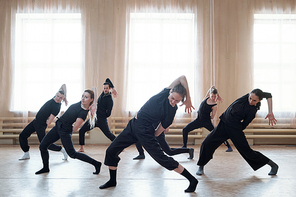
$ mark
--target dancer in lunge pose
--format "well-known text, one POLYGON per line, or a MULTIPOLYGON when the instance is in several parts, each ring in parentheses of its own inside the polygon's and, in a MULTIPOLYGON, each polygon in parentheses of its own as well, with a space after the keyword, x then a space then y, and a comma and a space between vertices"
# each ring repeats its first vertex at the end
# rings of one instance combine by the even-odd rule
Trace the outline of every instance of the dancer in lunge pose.
MULTIPOLYGON (((28 140, 32 133, 36 132, 39 141, 40 143, 46 134, 46 130, 47 126, 51 124, 54 119, 58 114, 60 110, 61 106, 61 102, 64 101, 67 106, 66 91, 66 86, 64 83, 56 94, 55 97, 46 102, 40 109, 37 113, 35 119, 26 126, 19 136, 19 141, 21 149, 24 151, 24 155, 18 160, 23 160, 30 159, 28 140)), ((68 156, 65 150, 65 149, 60 146, 55 144, 51 144, 48 148, 49 150, 56 151, 61 151, 65 157, 62 159, 66 160, 68 156)))
POLYGON ((267 164, 271 166, 271 170, 268 175, 276 175, 278 170, 278 165, 258 151, 254 151, 249 145, 243 131, 254 118, 258 110, 260 109, 261 101, 263 98, 267 98, 268 108, 268 113, 266 117, 269 119, 269 124, 274 125, 277 121, 274 116, 272 109, 272 95, 269 93, 263 92, 259 89, 254 89, 249 93, 234 101, 220 117, 220 121, 217 127, 216 126, 212 132, 211 131, 201 144, 199 160, 197 164, 199 167, 196 173, 198 175, 204 174, 204 166, 211 160, 216 149, 227 139, 231 139, 234 145, 237 149, 240 154, 255 171, 267 164))
MULTIPOLYGON (((200 105, 198 112, 197 117, 194 121, 191 122, 183 128, 183 145, 182 149, 187 147, 188 133, 195 129, 202 128, 200 127, 204 127, 211 132, 214 128, 214 124, 213 126, 212 120, 215 116, 217 111, 217 101, 222 102, 223 100, 218 93, 218 90, 214 87, 216 86, 212 86, 208 91, 205 98, 200 105)), ((225 152, 229 152, 233 151, 230 145, 227 140, 223 143, 229 148, 225 152)))
MULTIPOLYGON (((166 140, 165 139, 165 135, 163 131, 159 136, 156 137, 157 140, 159 144, 162 149, 167 155, 172 156, 184 153, 189 153, 189 155, 188 159, 193 159, 194 155, 194 149, 192 148, 170 148, 166 140)), ((132 159, 136 160, 145 159, 145 156, 144 151, 141 144, 138 141, 136 144, 137 149, 139 153, 140 154, 136 157, 132 159)))
POLYGON ((193 107, 191 101, 187 80, 185 76, 181 76, 174 81, 168 88, 166 88, 159 93, 149 99, 142 107, 137 114, 137 116, 130 120, 127 126, 114 140, 106 150, 105 161, 104 160, 105 165, 109 166, 110 180, 99 187, 103 189, 116 186, 116 173, 118 164, 120 159, 119 154, 127 147, 135 143, 139 142, 152 157, 156 161, 161 165, 169 170, 173 170, 181 174, 189 180, 189 186, 184 192, 194 192, 198 183, 197 179, 193 176, 180 164, 172 158, 164 154, 155 136, 159 136, 163 132, 168 129, 173 121, 177 108, 176 104, 182 101, 185 106, 185 112, 191 113, 193 107), (155 124, 158 125, 157 129, 153 128, 155 124))
POLYGON ((95 90, 85 90, 82 96, 81 101, 70 106, 62 116, 58 120, 55 125, 47 134, 43 139, 41 143, 39 148, 40 150, 43 163, 43 168, 35 173, 36 174, 46 173, 50 171, 49 166, 49 157, 48 148, 51 144, 60 139, 68 155, 72 158, 78 159, 88 163, 94 165, 95 169, 94 174, 100 174, 101 162, 97 161, 85 154, 75 151, 72 140, 72 132, 76 132, 83 123, 86 118, 88 113, 90 117, 90 125, 93 127, 95 124, 95 120, 96 104, 92 105, 94 100, 96 99, 96 94, 95 90), (75 122, 74 126, 71 125, 75 122))
MULTIPOLYGON (((115 135, 110 131, 108 124, 107 119, 111 114, 111 113, 113 106, 113 102, 112 95, 117 98, 117 92, 114 86, 109 78, 107 78, 103 84, 103 90, 101 94, 97 100, 97 107, 96 116, 97 118, 95 123, 95 127, 99 127, 106 137, 112 141, 115 139, 115 135)), ((88 131, 94 129, 90 127, 89 121, 86 121, 79 131, 79 141, 80 147, 78 151, 79 152, 84 152, 85 138, 85 133, 88 131)))

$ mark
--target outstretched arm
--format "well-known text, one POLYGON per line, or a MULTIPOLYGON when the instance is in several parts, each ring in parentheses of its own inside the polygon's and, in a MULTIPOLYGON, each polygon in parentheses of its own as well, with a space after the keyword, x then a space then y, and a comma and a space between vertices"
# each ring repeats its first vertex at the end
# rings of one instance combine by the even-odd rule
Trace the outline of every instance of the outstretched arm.
POLYGON ((268 113, 266 117, 264 118, 267 119, 268 117, 269 121, 269 126, 271 123, 272 127, 274 125, 276 125, 277 120, 275 118, 273 113, 272 104, 272 98, 268 98, 267 100, 268 106, 268 113))
POLYGON ((184 105, 185 105, 185 112, 191 113, 193 108, 194 109, 196 109, 192 106, 191 99, 188 83, 186 77, 183 75, 181 76, 176 79, 170 84, 168 88, 170 89, 177 85, 181 83, 181 84, 186 90, 186 96, 185 100, 181 106, 184 105))

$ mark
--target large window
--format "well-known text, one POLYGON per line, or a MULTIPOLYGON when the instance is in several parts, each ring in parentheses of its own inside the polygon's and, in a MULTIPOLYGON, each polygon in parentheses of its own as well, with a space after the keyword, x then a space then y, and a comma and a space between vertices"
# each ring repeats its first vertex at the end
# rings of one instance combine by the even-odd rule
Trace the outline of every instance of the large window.
POLYGON ((15 41, 15 62, 13 84, 13 99, 11 107, 11 111, 38 111, 41 106, 48 100, 53 97, 61 85, 65 83, 67 86, 68 99, 73 102, 79 100, 83 91, 84 81, 84 64, 82 56, 82 41, 81 14, 29 14, 16 14, 15 41))
MULTIPOLYGON (((254 86, 262 88, 265 91, 273 93, 274 109, 275 112, 286 112, 295 111, 296 107, 296 103, 292 101, 296 96, 296 29, 296 15, 274 14, 255 14, 254 37, 254 86)), ((267 105, 263 105, 263 109, 267 110, 267 105)))
POLYGON ((176 13, 177 14, 172 13, 168 14, 164 13, 132 13, 130 16, 129 39, 128 78, 128 88, 127 111, 138 111, 143 104, 152 96, 160 91, 165 87, 168 87, 174 79, 181 75, 185 75, 189 82, 192 100, 193 102, 194 90, 194 65, 196 54, 195 46, 194 18, 194 14, 176 13))

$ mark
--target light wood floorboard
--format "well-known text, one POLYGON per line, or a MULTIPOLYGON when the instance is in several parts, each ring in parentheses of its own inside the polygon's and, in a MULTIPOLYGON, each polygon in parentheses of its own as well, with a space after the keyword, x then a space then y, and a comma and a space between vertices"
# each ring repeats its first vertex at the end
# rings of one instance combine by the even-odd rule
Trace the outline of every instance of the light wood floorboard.
MULTIPOLYGON (((252 148, 259 151, 277 163, 280 167, 277 176, 271 176, 267 175, 270 170, 270 166, 265 166, 257 171, 253 171, 249 165, 245 162, 235 148, 233 152, 225 152, 226 148, 224 145, 220 146, 214 154, 214 158, 205 167, 205 175, 201 176, 196 176, 197 164, 200 145, 189 146, 195 148, 195 156, 193 160, 187 160, 188 154, 182 154, 173 157, 178 161, 200 181, 194 193, 184 193, 184 189, 188 187, 188 181, 182 176, 173 171, 169 171, 159 165, 146 153, 146 160, 132 160, 138 154, 135 146, 131 146, 121 153, 121 159, 117 173, 117 187, 102 190, 98 188, 109 179, 109 172, 107 166, 102 166, 100 175, 93 175, 94 167, 86 163, 70 158, 66 161, 62 161, 62 153, 50 151, 50 172, 46 174, 34 175, 42 166, 38 145, 32 145, 30 151, 31 159, 23 161, 18 160, 23 154, 19 146, 15 145, 0 145, 0 196, 6 197, 15 196, 20 197, 33 196, 43 197, 90 196, 146 197, 180 197, 187 196, 210 197, 223 196, 231 197, 235 196, 242 197, 249 197, 254 196, 258 197, 283 196, 285 197, 296 196, 296 146, 252 146, 252 148)), ((86 154, 102 162, 103 162, 107 145, 85 145, 86 154)))

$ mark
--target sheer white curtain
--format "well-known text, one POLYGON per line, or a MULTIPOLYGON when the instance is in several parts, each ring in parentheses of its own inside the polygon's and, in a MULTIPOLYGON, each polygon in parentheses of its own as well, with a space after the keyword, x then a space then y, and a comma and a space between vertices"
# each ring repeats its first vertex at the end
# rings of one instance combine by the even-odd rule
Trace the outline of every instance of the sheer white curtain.
MULTIPOLYGON (((49 6, 34 4, 34 0, 32 4, 26 4, 21 6, 21 3, 12 8, 11 16, 12 20, 11 30, 12 34, 12 93, 10 111, 27 113, 29 111, 34 113, 38 111, 43 104, 54 96, 63 83, 67 85, 67 96, 69 100, 69 104, 79 101, 84 87, 84 46, 81 16, 79 9, 68 9, 59 4, 49 6)), ((66 110, 65 105, 62 105, 62 110, 66 110)))

